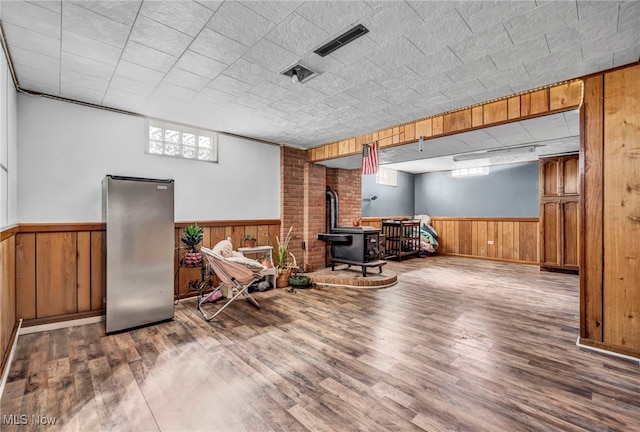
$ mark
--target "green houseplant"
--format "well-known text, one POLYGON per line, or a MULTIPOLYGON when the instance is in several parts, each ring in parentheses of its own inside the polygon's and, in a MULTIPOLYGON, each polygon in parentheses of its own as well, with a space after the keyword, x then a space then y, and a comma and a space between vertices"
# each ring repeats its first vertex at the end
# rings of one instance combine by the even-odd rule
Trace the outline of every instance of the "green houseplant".
POLYGON ((186 245, 187 251, 183 259, 184 266, 189 267, 196 267, 201 265, 203 259, 201 253, 197 249, 197 247, 203 238, 204 228, 196 224, 184 226, 182 233, 181 241, 186 245))
POLYGON ((245 246, 246 247, 248 247, 252 248, 256 246, 256 241, 257 241, 256 237, 251 234, 245 234, 243 238, 245 246))
POLYGON ((276 287, 281 287, 288 286, 290 277, 293 270, 297 270, 298 268, 295 256, 292 252, 289 251, 289 247, 291 240, 298 237, 292 234, 293 226, 291 226, 288 231, 285 237, 281 239, 276 235, 276 242, 277 244, 275 252, 277 260, 276 271, 277 275, 276 280, 276 287))

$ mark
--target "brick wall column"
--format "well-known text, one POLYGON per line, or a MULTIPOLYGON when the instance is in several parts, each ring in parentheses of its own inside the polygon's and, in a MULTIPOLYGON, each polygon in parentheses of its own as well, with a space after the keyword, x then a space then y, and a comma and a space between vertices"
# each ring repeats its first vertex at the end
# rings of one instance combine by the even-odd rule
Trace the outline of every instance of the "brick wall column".
POLYGON ((333 168, 327 168, 327 185, 331 187, 338 195, 339 201, 339 205, 338 226, 351 226, 353 221, 361 218, 362 203, 361 198, 362 194, 361 189, 361 174, 359 169, 350 170, 333 168))
POLYGON ((306 162, 305 151, 287 147, 281 147, 281 239, 285 236, 289 228, 293 225, 293 234, 300 237, 291 241, 289 249, 295 256, 302 271, 308 272, 324 268, 330 263, 327 243, 317 240, 317 233, 329 232, 326 223, 326 186, 328 185, 338 193, 339 201, 339 226, 351 226, 353 220, 361 219, 361 179, 360 170, 329 169, 322 165, 306 162), (302 249, 303 240, 306 247, 302 249))
POLYGON ((306 163, 304 173, 304 190, 305 194, 304 213, 304 238, 306 245, 304 264, 304 271, 313 271, 325 268, 325 254, 326 246, 325 242, 317 240, 317 233, 326 232, 326 166, 310 163, 306 163))
MULTIPOLYGON (((304 268, 304 252, 302 249, 302 242, 304 239, 304 209, 305 203, 304 180, 306 157, 305 151, 293 148, 283 146, 281 149, 281 225, 280 240, 286 235, 290 227, 293 226, 293 234, 300 237, 290 242, 289 249, 295 256, 301 269, 304 268)), ((278 246, 274 243, 274 248, 278 246)))

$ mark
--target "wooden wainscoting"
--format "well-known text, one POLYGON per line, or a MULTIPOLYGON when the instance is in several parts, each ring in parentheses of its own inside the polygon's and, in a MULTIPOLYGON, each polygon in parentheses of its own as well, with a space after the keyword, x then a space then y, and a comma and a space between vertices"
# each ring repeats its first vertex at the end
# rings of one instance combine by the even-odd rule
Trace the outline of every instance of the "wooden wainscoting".
POLYGON ((16 237, 16 316, 25 320, 25 326, 98 315, 102 314, 105 282, 105 257, 104 250, 105 232, 103 223, 76 223, 72 224, 25 224, 19 226, 19 232, 16 237))
MULTIPOLYGON (((105 284, 106 280, 105 227, 103 223, 75 223, 71 224, 28 224, 20 225, 15 236, 15 252, 11 252, 11 246, 5 246, 3 240, 3 248, 9 248, 9 256, 15 257, 15 315, 12 321, 22 318, 27 326, 100 315, 104 313, 105 284)), ((244 234, 253 234, 258 240, 259 245, 275 244, 275 236, 280 234, 280 220, 244 220, 240 221, 197 221, 198 225, 205 227, 203 245, 211 248, 219 241, 230 237, 235 249, 243 246, 244 234)), ((180 240, 182 227, 196 222, 184 222, 175 224, 175 268, 174 291, 178 297, 188 297, 198 293, 189 289, 189 281, 201 278, 200 268, 180 268, 179 263, 185 252, 180 240)), ((3 309, 1 317, 10 317, 3 309)))
POLYGON ((17 228, 13 228, 2 231, 0 242, 0 354, 0 377, 2 376, 15 336, 17 325, 15 306, 16 291, 15 278, 15 247, 17 228))
POLYGON ((202 280, 201 269, 180 267, 179 263, 186 251, 180 241, 182 228, 187 225, 195 223, 204 228, 203 246, 212 248, 220 241, 230 237, 234 250, 244 246, 243 238, 247 234, 253 235, 257 240, 257 246, 270 245, 276 245, 276 236, 280 236, 281 220, 273 220, 249 220, 227 221, 204 221, 177 223, 175 231, 176 239, 176 246, 175 263, 176 273, 174 291, 179 298, 189 297, 198 294, 189 288, 189 282, 202 280))
POLYGON ((439 254, 444 254, 464 256, 512 262, 518 262, 530 264, 538 264, 539 218, 456 218, 434 217, 431 222, 439 235, 439 254))

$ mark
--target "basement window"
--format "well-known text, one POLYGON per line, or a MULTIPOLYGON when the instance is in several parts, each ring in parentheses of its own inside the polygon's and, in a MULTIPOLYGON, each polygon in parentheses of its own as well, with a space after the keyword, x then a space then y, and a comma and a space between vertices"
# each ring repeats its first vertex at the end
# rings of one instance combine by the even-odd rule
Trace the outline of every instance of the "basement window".
POLYGON ((146 147, 146 154, 160 155, 186 159, 213 162, 218 162, 218 134, 214 132, 156 120, 148 120, 148 137, 146 147))
POLYGON ((385 185, 390 186, 397 187, 398 182, 397 177, 397 171, 389 168, 379 167, 378 166, 378 170, 376 174, 376 184, 385 185))
POLYGON ((457 169, 451 171, 451 177, 453 178, 468 177, 488 175, 489 173, 489 167, 485 166, 481 167, 476 167, 457 169))

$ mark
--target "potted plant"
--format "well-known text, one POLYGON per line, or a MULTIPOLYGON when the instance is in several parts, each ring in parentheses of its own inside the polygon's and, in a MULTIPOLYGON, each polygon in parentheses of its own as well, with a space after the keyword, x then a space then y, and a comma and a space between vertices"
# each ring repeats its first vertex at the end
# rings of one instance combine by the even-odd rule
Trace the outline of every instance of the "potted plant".
POLYGON ((272 266, 272 265, 269 254, 265 253, 263 253, 260 259, 261 264, 267 268, 271 268, 272 266))
POLYGON ((284 287, 289 285, 289 279, 293 270, 298 268, 295 256, 289 250, 289 245, 291 240, 298 237, 292 234, 293 226, 291 226, 286 235, 282 240, 276 235, 276 244, 277 242, 276 253, 277 262, 276 269, 276 287, 284 287), (291 262, 289 259, 290 256, 291 262))
POLYGON ((245 234, 243 239, 244 241, 245 247, 247 247, 251 248, 256 247, 256 241, 257 241, 256 237, 251 234, 245 234))
POLYGON ((196 224, 184 226, 182 233, 181 241, 186 245, 187 251, 183 259, 183 265, 187 267, 196 267, 201 266, 203 257, 197 247, 203 238, 204 229, 196 224))

